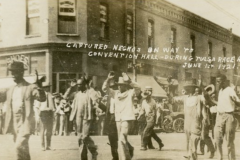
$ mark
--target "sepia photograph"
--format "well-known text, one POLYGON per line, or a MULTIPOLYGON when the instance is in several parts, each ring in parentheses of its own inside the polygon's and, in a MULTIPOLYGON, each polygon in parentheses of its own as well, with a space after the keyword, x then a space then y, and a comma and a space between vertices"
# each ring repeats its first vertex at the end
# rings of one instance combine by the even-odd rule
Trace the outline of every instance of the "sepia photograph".
POLYGON ((240 160, 240 103, 240 0, 0 0, 0 160, 211 160, 240 160))

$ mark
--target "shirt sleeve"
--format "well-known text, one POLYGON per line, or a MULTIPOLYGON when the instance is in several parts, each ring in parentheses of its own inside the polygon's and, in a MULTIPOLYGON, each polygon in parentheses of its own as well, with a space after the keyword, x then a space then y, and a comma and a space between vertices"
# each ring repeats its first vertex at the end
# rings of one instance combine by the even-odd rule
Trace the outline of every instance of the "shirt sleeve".
POLYGON ((5 102, 7 97, 7 89, 0 89, 0 102, 5 102))

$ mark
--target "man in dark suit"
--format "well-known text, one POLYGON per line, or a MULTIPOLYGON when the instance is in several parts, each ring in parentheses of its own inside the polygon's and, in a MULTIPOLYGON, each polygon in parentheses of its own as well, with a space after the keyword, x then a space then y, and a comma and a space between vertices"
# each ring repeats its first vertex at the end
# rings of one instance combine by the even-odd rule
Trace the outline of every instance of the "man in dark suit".
POLYGON ((79 136, 78 142, 79 146, 80 153, 80 157, 82 160, 86 160, 87 158, 87 149, 91 152, 92 156, 92 160, 96 160, 98 155, 97 151, 97 147, 94 143, 90 136, 90 127, 92 120, 92 115, 89 115, 90 111, 93 109, 93 105, 98 103, 97 92, 92 90, 86 90, 86 84, 88 85, 85 79, 79 79, 77 83, 79 91, 76 94, 72 104, 72 108, 70 116, 70 121, 76 120, 77 127, 77 133, 79 136))
POLYGON ((39 81, 37 75, 36 82, 36 84, 30 84, 23 79, 24 71, 24 64, 18 61, 14 61, 10 64, 8 69, 12 72, 13 78, 17 85, 9 88, 0 90, 0 102, 6 101, 7 106, 4 133, 13 133, 14 137, 14 140, 16 148, 17 160, 30 160, 29 147, 29 138, 31 134, 34 129, 34 113, 33 106, 34 100, 38 100, 38 101, 42 102, 46 100, 46 95, 45 97, 44 91, 39 88, 41 85, 39 81))

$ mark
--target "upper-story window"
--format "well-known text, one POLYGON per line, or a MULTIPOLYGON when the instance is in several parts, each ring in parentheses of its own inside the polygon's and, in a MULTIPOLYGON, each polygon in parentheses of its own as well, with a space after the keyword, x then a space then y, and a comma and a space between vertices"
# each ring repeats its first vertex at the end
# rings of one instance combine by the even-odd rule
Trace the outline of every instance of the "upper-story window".
POLYGON ((148 20, 148 49, 150 47, 154 47, 154 22, 152 20, 148 20))
POLYGON ((108 34, 109 30, 108 27, 109 29, 108 24, 108 8, 107 4, 101 3, 100 6, 100 38, 104 39, 108 39, 109 38, 108 34))
MULTIPOLYGON (((227 48, 223 47, 223 56, 225 59, 226 55, 226 49, 227 48)), ((223 64, 226 64, 226 61, 223 61, 223 64)))
POLYGON ((192 49, 191 54, 191 55, 193 59, 194 62, 195 60, 196 53, 195 48, 195 37, 196 36, 192 35, 190 37, 190 49, 192 49))
POLYGON ((132 45, 133 43, 133 15, 130 13, 128 13, 126 19, 126 33, 127 31, 126 36, 126 41, 127 45, 132 45))
POLYGON ((40 33, 40 15, 39 2, 41 1, 37 0, 27 0, 27 17, 26 17, 27 19, 26 24, 27 22, 26 28, 27 26, 26 30, 26 34, 29 35, 35 35, 40 33))
MULTIPOLYGON (((176 29, 175 28, 171 28, 171 35, 170 40, 171 44, 171 48, 176 48, 176 29)), ((174 55, 174 52, 171 52, 172 55, 174 55)))
POLYGON ((208 57, 211 57, 212 59, 212 43, 210 42, 208 42, 208 57))
POLYGON ((77 34, 77 25, 76 8, 76 0, 59 0, 58 17, 58 33, 69 34, 77 34))

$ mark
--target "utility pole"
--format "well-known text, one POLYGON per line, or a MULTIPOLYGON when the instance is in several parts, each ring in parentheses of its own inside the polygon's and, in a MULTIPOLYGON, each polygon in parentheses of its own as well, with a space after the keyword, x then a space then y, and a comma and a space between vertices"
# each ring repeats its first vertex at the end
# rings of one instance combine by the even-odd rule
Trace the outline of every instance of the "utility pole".
POLYGON ((133 12, 133 47, 135 47, 135 49, 133 53, 133 79, 136 83, 137 82, 137 78, 136 65, 136 61, 135 57, 136 51, 136 0, 132 0, 133 12))

